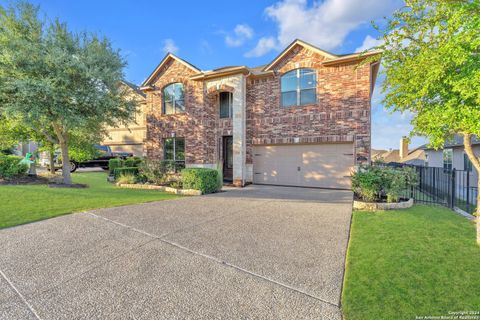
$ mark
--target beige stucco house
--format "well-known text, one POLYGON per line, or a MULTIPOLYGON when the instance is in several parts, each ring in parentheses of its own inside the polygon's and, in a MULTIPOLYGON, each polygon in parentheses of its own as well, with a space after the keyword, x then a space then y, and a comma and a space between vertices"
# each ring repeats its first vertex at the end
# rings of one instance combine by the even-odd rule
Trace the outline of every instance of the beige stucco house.
POLYGON ((132 153, 136 156, 144 156, 144 141, 146 137, 146 121, 145 117, 146 97, 144 93, 135 85, 125 81, 120 84, 127 90, 129 98, 138 100, 139 104, 138 112, 135 117, 135 121, 123 127, 108 127, 108 135, 102 143, 104 145, 110 146, 113 152, 127 152, 132 153))

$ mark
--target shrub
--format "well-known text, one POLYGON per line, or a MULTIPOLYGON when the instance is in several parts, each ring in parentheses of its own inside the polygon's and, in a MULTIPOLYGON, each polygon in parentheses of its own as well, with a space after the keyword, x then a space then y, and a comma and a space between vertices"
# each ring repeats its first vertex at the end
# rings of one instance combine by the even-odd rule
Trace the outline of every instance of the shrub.
POLYGON ((171 161, 155 160, 150 159, 146 159, 140 163, 139 170, 140 176, 147 181, 158 185, 162 185, 167 183, 175 179, 175 174, 178 170, 178 166, 175 162, 171 161))
POLYGON ((191 189, 200 190, 204 194, 212 193, 218 191, 218 171, 214 169, 200 168, 188 168, 183 170, 182 171, 182 175, 183 187, 186 189, 191 189))
POLYGON ((182 189, 183 185, 182 181, 180 180, 175 180, 170 182, 170 187, 178 189, 182 189))
POLYGON ((142 159, 138 157, 130 157, 126 159, 125 158, 123 166, 128 167, 139 167, 142 161, 142 159))
POLYGON ((363 168, 360 169, 352 175, 352 188, 355 193, 365 201, 372 202, 380 198, 381 194, 382 187, 383 181, 382 177, 377 170, 370 170, 363 168))
POLYGON ((120 168, 115 168, 113 172, 115 179, 116 180, 122 175, 126 175, 128 174, 133 175, 135 176, 139 174, 139 168, 135 167, 122 167, 120 168))
POLYGON ((118 184, 134 184, 136 181, 136 176, 132 174, 128 173, 123 173, 119 175, 119 176, 116 180, 118 184))
POLYGON ((112 174, 113 174, 115 169, 118 168, 123 167, 124 165, 124 163, 122 159, 120 158, 113 158, 109 160, 109 164, 108 165, 109 169, 109 173, 112 174))
POLYGON ((385 170, 384 174, 385 176, 385 182, 384 191, 387 198, 387 202, 398 202, 403 194, 413 186, 417 185, 417 176, 414 168, 405 167, 398 169, 393 169, 385 170))
POLYGON ((0 154, 0 178, 7 178, 5 179, 13 178, 25 175, 28 170, 28 164, 19 163, 23 158, 11 155, 4 155, 0 154))
POLYGON ((398 202, 400 199, 409 189, 417 184, 417 175, 414 168, 406 167, 400 168, 378 167, 375 166, 371 167, 361 167, 352 177, 352 188, 356 195, 366 201, 372 202, 381 200, 384 196, 388 202, 398 202))

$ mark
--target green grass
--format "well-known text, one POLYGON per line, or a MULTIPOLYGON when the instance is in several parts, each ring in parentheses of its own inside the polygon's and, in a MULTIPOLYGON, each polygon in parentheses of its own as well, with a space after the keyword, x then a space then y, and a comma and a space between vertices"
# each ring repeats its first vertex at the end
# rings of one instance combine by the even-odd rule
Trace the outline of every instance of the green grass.
POLYGON ((406 210, 384 211, 374 213, 368 212, 354 211, 348 255, 342 303, 343 312, 346 320, 389 319, 415 319, 415 316, 435 316, 446 315, 453 311, 480 311, 480 247, 476 245, 474 224, 444 208, 420 205, 406 210))
POLYGON ((88 184, 90 188, 82 189, 50 188, 44 185, 0 186, 0 228, 8 227, 79 211, 97 208, 101 208, 169 199, 175 198, 179 196, 157 191, 149 190, 121 189, 106 181, 107 174, 96 172, 78 173, 73 174, 73 178, 74 182, 88 184))

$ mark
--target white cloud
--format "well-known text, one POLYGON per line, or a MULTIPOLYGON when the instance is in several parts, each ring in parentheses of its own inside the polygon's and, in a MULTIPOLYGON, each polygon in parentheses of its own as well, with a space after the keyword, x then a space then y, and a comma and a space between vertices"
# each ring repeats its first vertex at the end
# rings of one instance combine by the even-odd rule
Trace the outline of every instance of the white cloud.
POLYGON ((265 12, 268 18, 277 23, 278 33, 276 37, 280 47, 285 47, 295 39, 298 38, 311 43, 325 50, 331 50, 336 48, 343 44, 348 34, 359 27, 390 13, 396 8, 401 7, 403 0, 386 0, 382 1, 374 0, 327 0, 320 2, 314 2, 309 6, 306 0, 282 0, 271 6, 266 8, 265 12))
POLYGON ((244 54, 245 57, 258 57, 263 55, 267 53, 273 49, 277 48, 277 42, 275 38, 273 37, 264 37, 260 38, 256 46, 256 47, 244 54))
POLYGON ((163 42, 163 46, 162 50, 166 53, 171 53, 175 54, 178 53, 179 49, 175 43, 173 39, 165 39, 163 42))
POLYGON ((238 47, 244 44, 247 40, 252 38, 254 34, 254 32, 252 28, 246 24, 238 24, 234 29, 234 36, 228 35, 225 38, 225 42, 227 46, 232 47, 238 47))
POLYGON ((213 49, 209 42, 205 40, 201 40, 199 45, 200 51, 204 54, 208 54, 208 55, 213 53, 213 49))
POLYGON ((373 37, 369 35, 367 35, 364 40, 361 46, 355 49, 355 52, 362 52, 366 50, 370 49, 379 45, 383 44, 383 40, 380 39, 380 40, 373 37))

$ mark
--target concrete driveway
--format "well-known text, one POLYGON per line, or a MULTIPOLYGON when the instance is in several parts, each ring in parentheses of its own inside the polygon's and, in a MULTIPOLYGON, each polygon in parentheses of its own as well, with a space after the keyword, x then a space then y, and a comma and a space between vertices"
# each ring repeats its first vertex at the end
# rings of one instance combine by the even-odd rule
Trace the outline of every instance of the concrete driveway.
POLYGON ((78 213, 0 231, 0 319, 341 319, 340 300, 346 250, 350 225, 352 193, 345 191, 263 186, 250 186, 213 195, 187 198, 78 213))

